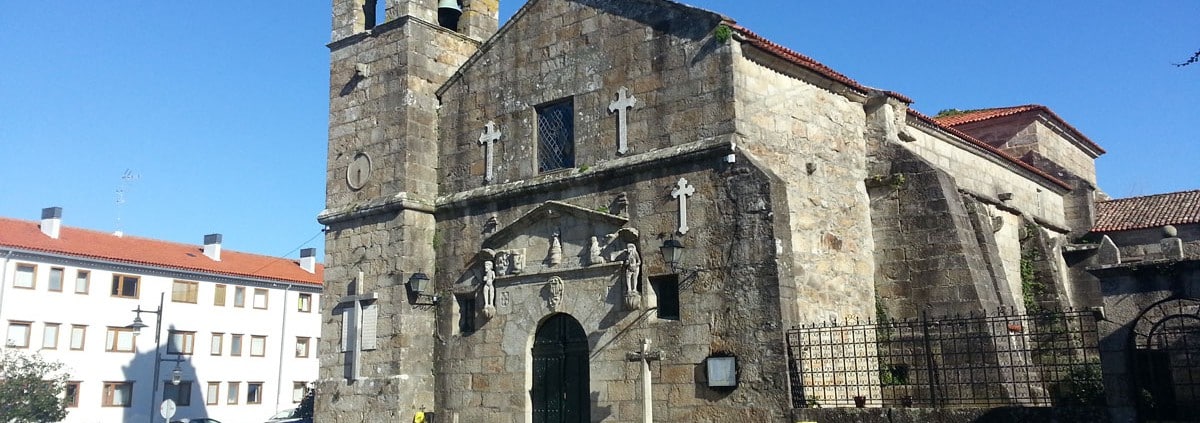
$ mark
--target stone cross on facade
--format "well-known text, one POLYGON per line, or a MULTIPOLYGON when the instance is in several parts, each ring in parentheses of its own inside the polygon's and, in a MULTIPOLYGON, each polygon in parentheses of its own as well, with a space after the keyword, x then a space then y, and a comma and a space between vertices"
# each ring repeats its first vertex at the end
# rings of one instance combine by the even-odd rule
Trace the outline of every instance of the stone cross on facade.
POLYGON ((485 126, 485 130, 480 136, 478 140, 480 144, 485 146, 485 181, 490 182, 494 179, 493 167, 494 159, 494 143, 500 140, 502 133, 496 129, 494 121, 488 121, 485 126))
POLYGON ((618 92, 618 99, 613 102, 609 105, 609 111, 618 113, 618 154, 624 154, 628 151, 627 132, 627 109, 630 109, 636 105, 637 99, 628 95, 628 89, 625 87, 621 87, 618 92))
POLYGON ((376 349, 378 309, 375 301, 378 297, 376 292, 365 292, 363 272, 359 272, 348 295, 338 299, 338 307, 342 309, 342 335, 341 344, 342 350, 345 354, 345 378, 352 380, 361 379, 361 351, 372 350, 376 349))
POLYGON ((694 186, 691 186, 685 178, 681 178, 677 183, 675 188, 671 193, 672 197, 679 199, 679 221, 678 234, 685 235, 689 229, 687 221, 687 197, 692 195, 696 192, 694 186))
POLYGON ((641 362, 642 368, 641 377, 643 397, 643 422, 648 423, 653 423, 652 379, 650 369, 650 362, 663 359, 663 351, 650 351, 651 340, 643 338, 640 351, 627 353, 627 360, 631 362, 641 362))

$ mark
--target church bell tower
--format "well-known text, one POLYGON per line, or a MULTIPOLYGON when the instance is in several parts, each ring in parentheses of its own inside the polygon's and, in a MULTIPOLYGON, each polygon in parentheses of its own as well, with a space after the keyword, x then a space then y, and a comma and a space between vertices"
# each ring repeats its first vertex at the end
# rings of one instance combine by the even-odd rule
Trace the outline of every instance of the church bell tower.
POLYGON ((435 198, 438 194, 436 170, 438 159, 438 100, 435 93, 498 27, 498 0, 334 0, 331 43, 329 136, 325 209, 317 219, 326 226, 325 290, 322 299, 322 336, 319 348, 320 368, 315 409, 316 421, 411 421, 420 410, 436 411, 434 367, 436 301, 431 293, 412 289, 420 279, 434 277, 435 198))

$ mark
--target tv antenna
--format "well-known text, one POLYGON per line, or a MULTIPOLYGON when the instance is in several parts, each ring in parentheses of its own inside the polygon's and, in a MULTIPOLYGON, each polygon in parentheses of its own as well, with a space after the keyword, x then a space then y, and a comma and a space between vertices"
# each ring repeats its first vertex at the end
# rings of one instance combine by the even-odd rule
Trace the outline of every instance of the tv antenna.
POLYGON ((116 206, 117 210, 116 223, 116 230, 115 235, 119 236, 123 235, 122 218, 122 213, 123 205, 126 201, 126 194, 131 184, 139 179, 139 175, 130 169, 126 169, 120 178, 121 181, 116 190, 116 206))

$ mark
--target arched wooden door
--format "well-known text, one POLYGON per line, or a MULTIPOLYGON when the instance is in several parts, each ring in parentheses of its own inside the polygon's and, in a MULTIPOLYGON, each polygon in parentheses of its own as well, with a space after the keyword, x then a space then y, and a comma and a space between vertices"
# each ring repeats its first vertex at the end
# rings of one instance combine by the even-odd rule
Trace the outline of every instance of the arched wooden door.
POLYGON ((588 352, 588 343, 585 332, 579 322, 567 314, 556 314, 542 323, 536 333, 532 350, 533 364, 533 384, 531 392, 534 423, 575 423, 588 422, 590 418, 588 352))

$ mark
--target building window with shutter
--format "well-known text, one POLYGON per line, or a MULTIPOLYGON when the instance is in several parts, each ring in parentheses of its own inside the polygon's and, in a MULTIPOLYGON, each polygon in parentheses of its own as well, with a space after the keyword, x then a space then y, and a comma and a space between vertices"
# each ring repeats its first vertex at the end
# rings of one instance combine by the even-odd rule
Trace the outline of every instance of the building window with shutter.
POLYGON ((123 275, 113 275, 112 282, 111 296, 126 298, 139 298, 139 279, 137 276, 123 275))

